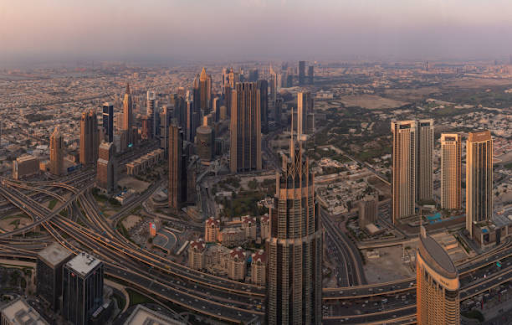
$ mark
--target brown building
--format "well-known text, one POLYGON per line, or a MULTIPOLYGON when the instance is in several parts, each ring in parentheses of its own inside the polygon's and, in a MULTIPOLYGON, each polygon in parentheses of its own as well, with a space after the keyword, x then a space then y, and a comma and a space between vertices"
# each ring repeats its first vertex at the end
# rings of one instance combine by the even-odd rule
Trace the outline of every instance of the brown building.
POLYGON ((392 211, 393 223, 396 224, 398 220, 415 215, 416 190, 417 164, 417 158, 416 137, 417 130, 416 121, 411 120, 409 121, 400 121, 391 123, 391 129, 393 136, 392 165, 392 211))
POLYGON ((98 123, 96 114, 94 110, 90 110, 89 112, 83 112, 81 117, 80 126, 80 163, 84 165, 88 165, 95 164, 98 159, 99 135, 98 123))
POLYGON ((205 241, 208 242, 216 242, 219 240, 220 226, 220 222, 219 220, 214 218, 215 217, 211 217, 206 220, 205 225, 205 241))
POLYGON ((203 239, 199 239, 191 242, 189 248, 189 267, 196 270, 201 270, 205 268, 205 251, 206 245, 203 239))
POLYGON ((416 159, 417 165, 416 189, 417 201, 431 201, 433 198, 433 172, 434 138, 434 119, 425 119, 416 121, 417 129, 417 155, 416 159))
POLYGON ((466 156, 466 228, 469 232, 471 238, 473 235, 473 225, 481 222, 491 220, 493 211, 493 197, 492 193, 493 187, 493 142, 490 131, 482 131, 478 132, 469 133, 466 148, 467 153, 466 156))
POLYGON ((183 133, 180 127, 172 124, 169 128, 169 148, 168 152, 169 174, 169 207, 176 210, 180 210, 186 201, 186 162, 183 153, 183 133))
POLYGON ((251 271, 251 282, 256 285, 265 286, 266 284, 266 262, 267 258, 264 250, 260 250, 252 254, 251 271))
POLYGON ((231 250, 228 263, 228 277, 233 280, 237 280, 240 281, 245 279, 246 271, 246 253, 240 246, 231 250))
POLYGON ((115 145, 112 143, 103 142, 99 147, 99 157, 97 161, 97 170, 96 185, 100 188, 109 193, 115 192, 117 188, 117 163, 115 159, 115 145))
POLYGON ((50 138, 50 173, 57 175, 62 175, 63 173, 64 146, 63 138, 60 132, 57 127, 56 127, 50 138))
POLYGON ((362 231, 366 226, 371 223, 375 223, 377 221, 378 213, 378 204, 376 198, 370 198, 359 201, 358 205, 359 213, 359 226, 362 231))
POLYGON ((443 133, 441 136, 441 208, 449 210, 458 210, 462 208, 461 173, 462 165, 461 161, 462 151, 462 139, 460 134, 449 134, 443 133))
POLYGON ((233 173, 262 169, 261 144, 261 123, 260 100, 260 91, 257 86, 257 83, 245 82, 243 83, 237 83, 235 88, 232 92, 230 138, 231 136, 230 157, 230 170, 233 173))
POLYGON ((14 179, 18 180, 22 178, 37 174, 39 173, 40 167, 38 158, 30 155, 24 155, 20 157, 13 161, 13 170, 12 174, 14 179))
POLYGON ((417 284, 417 319, 418 325, 451 325, 460 324, 460 305, 459 290, 460 286, 457 269, 446 251, 432 238, 426 235, 425 229, 422 226, 416 260, 417 284))

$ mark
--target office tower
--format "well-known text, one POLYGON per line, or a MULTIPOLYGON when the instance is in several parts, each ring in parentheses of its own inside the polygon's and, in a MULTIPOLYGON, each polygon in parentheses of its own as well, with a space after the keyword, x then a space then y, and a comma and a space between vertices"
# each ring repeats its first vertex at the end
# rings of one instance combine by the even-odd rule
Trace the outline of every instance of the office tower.
POLYGON ((425 228, 422 227, 420 236, 419 245, 416 256, 417 298, 417 319, 418 325, 451 325, 460 324, 460 314, 459 283, 458 272, 450 257, 444 249, 431 237, 426 235, 425 228))
POLYGON ((274 105, 277 98, 278 84, 278 80, 276 72, 273 69, 271 65, 270 68, 270 102, 274 105))
POLYGON ((63 265, 69 261, 73 256, 71 252, 57 243, 54 243, 39 252, 37 256, 36 273, 36 292, 37 296, 47 302, 52 310, 56 311, 59 307, 59 299, 62 293, 62 279, 63 265))
MULTIPOLYGON (((310 92, 298 92, 297 109, 297 135, 298 139, 303 140, 303 134, 307 134, 308 128, 308 116, 314 112, 314 104, 313 99, 310 92)), ((313 118, 311 115, 309 118, 313 118)))
POLYGON ((248 82, 257 82, 259 79, 259 73, 258 69, 253 69, 249 71, 249 75, 248 82))
MULTIPOLYGON (((172 115, 170 110, 168 106, 164 106, 162 107, 162 111, 160 114, 160 147, 164 149, 165 154, 168 154, 169 134, 169 127, 171 123, 172 115)), ((180 124, 179 122, 178 120, 178 124, 180 124)))
POLYGON ((13 178, 17 180, 30 176, 38 174, 40 171, 40 163, 38 158, 31 155, 25 154, 20 157, 16 158, 13 162, 13 169, 12 174, 13 178))
POLYGON ((244 171, 259 170, 262 168, 261 146, 261 123, 260 102, 261 98, 257 83, 237 83, 235 88, 232 92, 232 109, 231 114, 230 137, 231 142, 230 153, 230 169, 232 173, 244 171))
POLYGON ((314 83, 314 66, 308 66, 308 84, 313 85, 314 83))
POLYGON ((96 185, 108 193, 112 193, 116 191, 117 187, 117 163, 115 159, 115 147, 114 143, 103 142, 99 147, 99 157, 97 161, 97 170, 96 185))
POLYGON ((270 237, 266 242, 266 251, 268 255, 267 306, 266 310, 267 324, 321 324, 322 318, 321 302, 322 290, 322 232, 320 222, 319 208, 315 200, 314 177, 309 168, 309 159, 303 155, 302 146, 295 152, 292 133, 292 140, 289 159, 283 155, 283 168, 281 173, 276 175, 276 181, 277 187, 274 202, 274 206, 271 210, 270 237))
POLYGON ((260 92, 260 103, 261 125, 261 132, 266 134, 269 130, 268 111, 268 84, 267 80, 260 80, 257 82, 257 86, 260 92))
POLYGON ((275 100, 274 119, 275 121, 277 126, 280 127, 281 125, 281 120, 282 110, 283 100, 280 98, 279 98, 275 100))
POLYGON ((83 112, 81 117, 80 126, 80 163, 84 165, 88 165, 93 164, 97 161, 98 157, 99 135, 98 125, 96 113, 92 109, 89 113, 83 112))
POLYGON ((206 116, 205 118, 205 123, 197 129, 196 138, 196 143, 197 153, 202 162, 206 164, 210 163, 214 156, 214 145, 215 139, 214 132, 211 126, 206 123, 206 116))
POLYGON ((57 126, 50 138, 50 172, 54 175, 62 175, 63 171, 64 145, 62 136, 57 126))
POLYGON ((63 305, 62 314, 64 318, 75 325, 81 325, 88 324, 91 316, 103 303, 103 293, 104 271, 103 263, 94 257, 82 252, 64 265, 63 274, 63 305))
POLYGON ((122 130, 125 130, 127 133, 127 146, 128 146, 133 143, 133 135, 132 137, 133 129, 132 131, 133 123, 133 117, 132 112, 133 106, 131 94, 129 84, 127 84, 126 91, 124 96, 123 105, 123 121, 122 130))
POLYGON ((156 118, 156 95, 154 91, 147 91, 146 115, 150 121, 149 126, 150 124, 149 134, 150 132, 150 138, 154 138, 156 136, 157 130, 156 131, 157 126, 155 122, 156 118))
POLYGON ((153 138, 153 137, 152 128, 153 130, 152 123, 153 119, 149 116, 146 115, 141 118, 141 138, 145 140, 147 140, 153 138))
POLYGON ((207 75, 205 68, 203 67, 201 74, 197 76, 194 80, 193 92, 193 96, 194 108, 198 111, 202 111, 206 113, 206 114, 210 112, 211 106, 210 107, 211 95, 212 79, 210 75, 207 75))
POLYGON ((301 86, 305 84, 306 66, 306 62, 304 61, 299 61, 298 72, 298 80, 299 86, 301 86))
POLYGON ((493 142, 490 131, 481 131, 469 133, 466 148, 466 229, 469 231, 471 238, 473 233, 472 224, 492 219, 493 205, 493 199, 492 195, 493 185, 493 142))
POLYGON ((431 118, 417 121, 417 161, 417 177, 416 181, 417 189, 416 188, 417 201, 431 201, 433 198, 433 164, 434 132, 434 122, 431 118))
POLYGON ((106 102, 104 102, 102 107, 103 133, 103 140, 107 142, 113 142, 114 140, 114 108, 113 104, 106 102))
POLYGON ((183 153, 183 133, 178 125, 171 125, 169 128, 169 201, 169 207, 179 211, 186 200, 186 179, 183 178, 184 173, 183 169, 186 169, 186 164, 184 164, 183 153))
POLYGON ((286 83, 285 87, 288 88, 293 87, 293 74, 289 72, 287 72, 286 77, 286 83))
POLYGON ((392 171, 392 209, 393 223, 396 224, 398 220, 415 214, 416 184, 416 171, 417 167, 416 158, 417 154, 416 147, 416 142, 417 130, 416 121, 412 120, 406 121, 391 122, 391 129, 393 136, 393 143, 392 158, 393 162, 392 171))
POLYGON ((359 216, 358 214, 359 221, 359 225, 360 229, 364 229, 368 224, 377 222, 378 212, 378 204, 377 199, 373 197, 369 197, 362 200, 358 202, 359 216))
POLYGON ((462 151, 461 149, 462 139, 460 134, 449 134, 443 133, 441 136, 441 208, 449 210, 457 210, 461 209, 462 198, 461 195, 461 173, 462 167, 461 163, 462 151))

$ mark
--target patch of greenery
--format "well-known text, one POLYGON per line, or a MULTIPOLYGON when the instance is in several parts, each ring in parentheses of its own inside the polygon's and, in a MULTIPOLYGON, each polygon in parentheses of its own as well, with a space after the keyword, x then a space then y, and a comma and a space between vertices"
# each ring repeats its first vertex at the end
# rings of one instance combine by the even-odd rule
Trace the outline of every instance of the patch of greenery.
POLYGON ((53 209, 56 205, 57 203, 57 199, 52 199, 49 203, 48 207, 50 210, 54 210, 53 209))
POLYGON ((127 291, 129 295, 130 302, 130 306, 136 305, 138 304, 151 303, 154 301, 153 300, 135 291, 128 289, 127 290, 127 291))
POLYGON ((485 318, 483 314, 480 311, 476 310, 472 310, 470 311, 460 313, 464 316, 464 317, 472 319, 476 319, 480 321, 480 322, 484 322, 485 318))

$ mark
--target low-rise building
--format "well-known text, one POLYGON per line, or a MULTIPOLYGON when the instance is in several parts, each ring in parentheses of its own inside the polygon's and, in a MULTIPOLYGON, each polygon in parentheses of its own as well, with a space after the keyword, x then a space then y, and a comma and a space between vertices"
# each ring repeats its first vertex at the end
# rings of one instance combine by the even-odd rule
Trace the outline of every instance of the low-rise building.
POLYGON ((245 279, 246 271, 246 253, 240 246, 231 250, 229 256, 230 256, 228 264, 228 277, 233 280, 237 280, 239 281, 245 279))
POLYGON ((251 282, 257 285, 264 286, 266 285, 266 254, 264 250, 260 250, 252 254, 251 269, 251 282))
POLYGON ((206 245, 203 239, 199 239, 195 241, 192 241, 190 244, 188 254, 189 252, 189 267, 196 270, 201 270, 205 268, 205 251, 206 245))
POLYGON ((127 174, 136 176, 145 173, 149 169, 160 163, 160 162, 164 160, 164 149, 157 149, 141 157, 136 159, 133 161, 126 164, 127 174))
POLYGON ((1 314, 1 324, 4 325, 49 325, 49 323, 45 319, 41 317, 39 313, 32 307, 22 298, 19 298, 0 308, 1 314))
POLYGON ((219 236, 219 240, 223 245, 228 246, 235 246, 240 245, 246 242, 246 232, 240 227, 232 227, 228 228, 225 228, 220 231, 219 236))
POLYGON ((187 323, 179 321, 152 310, 144 306, 139 304, 132 313, 126 320, 123 324, 126 325, 138 325, 142 324, 149 325, 183 325, 187 323))

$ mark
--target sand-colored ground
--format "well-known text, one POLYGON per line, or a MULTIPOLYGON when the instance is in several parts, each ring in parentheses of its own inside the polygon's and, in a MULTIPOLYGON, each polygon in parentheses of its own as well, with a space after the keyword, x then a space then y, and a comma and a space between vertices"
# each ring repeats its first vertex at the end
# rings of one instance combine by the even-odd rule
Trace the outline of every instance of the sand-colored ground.
POLYGON ((129 230, 135 226, 138 222, 142 220, 142 219, 140 216, 130 215, 121 222, 123 222, 123 226, 128 230, 129 230))
MULTIPOLYGON (((369 284, 404 279, 415 275, 414 271, 410 268, 409 264, 404 264, 402 257, 402 246, 391 246, 393 247, 379 248, 378 250, 380 254, 380 258, 370 259, 366 258, 366 264, 364 267, 366 277, 369 284)), ((367 251, 363 251, 365 255, 367 251)))
POLYGON ((6 231, 12 231, 16 229, 15 223, 17 219, 19 222, 18 228, 28 225, 33 222, 32 221, 28 216, 21 217, 17 216, 13 217, 7 217, 7 219, 4 219, 0 220, 0 228, 6 231))
POLYGON ((399 107, 408 104, 407 102, 382 97, 375 95, 364 94, 362 95, 355 95, 345 96, 341 97, 341 101, 346 107, 357 106, 369 109, 389 109, 399 107))
POLYGON ((403 101, 420 101, 426 98, 431 94, 438 92, 440 88, 434 87, 421 87, 423 88, 411 89, 386 89, 384 93, 388 97, 398 100, 403 101))
POLYGON ((126 176, 124 177, 118 181, 118 185, 122 187, 127 187, 128 189, 132 189, 137 192, 140 193, 144 192, 150 185, 151 184, 143 181, 142 181, 130 176, 126 176))

